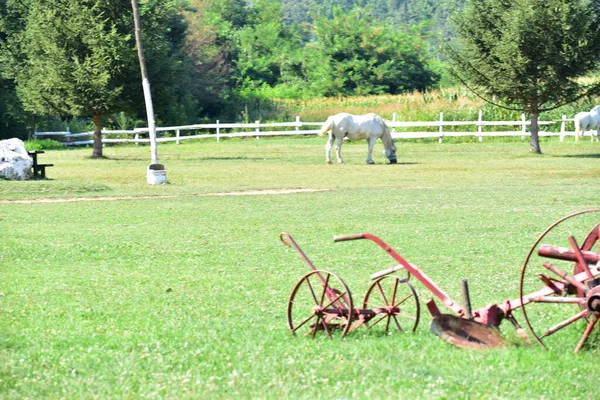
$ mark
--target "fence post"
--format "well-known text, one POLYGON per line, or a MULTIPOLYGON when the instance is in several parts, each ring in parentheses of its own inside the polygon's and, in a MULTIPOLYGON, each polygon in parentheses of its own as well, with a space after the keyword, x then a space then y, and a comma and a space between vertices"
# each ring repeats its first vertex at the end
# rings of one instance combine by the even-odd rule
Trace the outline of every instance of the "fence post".
POLYGON ((564 140, 566 128, 566 115, 563 114, 562 117, 561 123, 560 138, 560 142, 563 142, 564 140))
MULTIPOLYGON (((393 121, 394 125, 397 119, 397 114, 395 111, 392 116, 392 123, 393 121)), ((394 127, 392 129, 392 133, 393 135, 396 131, 395 125, 394 127)))
POLYGON ((444 134, 443 133, 443 124, 442 126, 443 120, 443 112, 440 112, 440 117, 439 134, 439 141, 440 145, 442 143, 444 134))
POLYGON ((260 139, 260 120, 256 120, 255 122, 256 126, 255 133, 256 131, 256 135, 257 133, 256 139, 260 139))
POLYGON ((180 129, 176 129, 176 144, 180 145, 180 129))
POLYGON ((216 126, 217 124, 216 131, 216 139, 218 143, 220 140, 220 133, 219 120, 216 120, 216 126))
POLYGON ((482 142, 483 138, 482 133, 482 117, 483 113, 482 110, 479 110, 478 117, 478 137, 480 142, 482 142))
POLYGON ((301 125, 300 118, 300 116, 296 116, 296 129, 295 129, 298 134, 299 130, 299 129, 301 125))
POLYGON ((526 120, 525 113, 522 113, 521 116, 522 126, 521 130, 522 134, 522 140, 524 140, 526 135, 526 120))

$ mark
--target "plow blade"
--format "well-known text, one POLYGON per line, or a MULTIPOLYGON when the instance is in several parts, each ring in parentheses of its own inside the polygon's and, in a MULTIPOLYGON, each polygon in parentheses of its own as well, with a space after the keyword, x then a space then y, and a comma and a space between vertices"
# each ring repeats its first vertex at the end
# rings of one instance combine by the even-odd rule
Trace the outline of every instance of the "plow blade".
POLYGON ((494 327, 448 314, 440 314, 434 317, 430 325, 431 331, 435 334, 451 344, 458 347, 470 349, 482 349, 503 347, 507 344, 500 334, 498 330, 494 327))

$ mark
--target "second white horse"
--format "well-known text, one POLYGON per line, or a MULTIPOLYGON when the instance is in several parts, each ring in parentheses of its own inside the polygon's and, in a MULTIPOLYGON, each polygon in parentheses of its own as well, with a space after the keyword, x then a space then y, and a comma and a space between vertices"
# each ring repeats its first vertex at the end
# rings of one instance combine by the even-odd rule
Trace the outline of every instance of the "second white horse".
MULTIPOLYGON (((575 139, 583 138, 586 130, 597 129, 596 136, 598 137, 600 133, 600 106, 596 106, 589 112, 581 112, 576 114, 574 118, 575 130, 575 139)), ((592 138, 593 140, 593 133, 592 138)))

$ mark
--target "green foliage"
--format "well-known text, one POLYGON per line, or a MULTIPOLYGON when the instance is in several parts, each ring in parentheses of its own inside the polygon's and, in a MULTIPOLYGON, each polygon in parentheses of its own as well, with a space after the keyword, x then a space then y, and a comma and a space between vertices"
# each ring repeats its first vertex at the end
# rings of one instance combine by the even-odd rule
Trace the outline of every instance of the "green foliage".
POLYGON ((454 65, 454 72, 463 80, 472 84, 489 98, 496 96, 518 110, 536 113, 549 110, 574 100, 593 90, 598 91, 598 85, 583 86, 576 80, 596 69, 600 45, 600 17, 596 2, 583 2, 579 0, 562 0, 540 1, 521 0, 508 2, 486 1, 469 1, 464 14, 458 14, 456 18, 458 33, 462 40, 462 48, 448 50, 454 65))
POLYGON ((25 147, 28 151, 37 150, 55 150, 64 148, 63 144, 57 141, 50 139, 36 139, 25 142, 25 147))
MULTIPOLYGON (((355 57, 344 59, 338 67, 330 52, 319 53, 331 38, 319 38, 312 18, 291 20, 286 14, 292 2, 229 0, 191 0, 187 3, 179 0, 140 1, 144 48, 152 89, 156 121, 160 124, 173 125, 193 123, 204 118, 237 119, 247 107, 249 98, 265 100, 269 97, 306 98, 312 96, 381 93, 393 93, 430 86, 437 78, 439 67, 430 67, 427 45, 419 36, 430 36, 429 27, 436 25, 421 20, 433 18, 449 5, 449 1, 434 5, 413 0, 377 2, 363 1, 330 1, 319 4, 309 1, 298 6, 326 25, 335 5, 348 12, 355 9, 352 19, 339 13, 336 17, 346 23, 358 22, 354 33, 352 26, 334 33, 347 36, 339 42, 337 51, 348 54, 358 50, 355 57), (414 23, 393 18, 401 13, 410 10, 411 20, 419 19, 417 29, 411 32, 405 27, 414 23), (379 42, 362 49, 356 36, 379 42), (369 14, 358 18, 361 8, 365 6, 369 14)), ((90 3, 81 0, 26 2, 3 2, 0 20, 2 64, 0 68, 3 76, 15 82, 24 108, 38 115, 85 116, 127 113, 143 119, 144 111, 129 1, 96 0, 90 3)))
POLYGON ((245 26, 238 31, 237 37, 239 44, 238 58, 235 62, 237 72, 239 77, 238 86, 240 93, 267 85, 273 87, 298 70, 302 62, 302 38, 290 28, 283 24, 281 9, 278 3, 267 0, 261 0, 254 4, 256 16, 254 24, 245 26))
POLYGON ((250 17, 248 8, 243 1, 220 1, 190 0, 191 9, 186 10, 183 14, 188 25, 185 50, 188 75, 184 77, 184 81, 190 89, 191 99, 196 101, 196 115, 215 117, 222 113, 232 118, 235 112, 228 114, 230 97, 234 94, 232 89, 235 85, 235 73, 233 64, 237 53, 235 31, 246 24, 250 17))
POLYGON ((28 135, 28 115, 23 109, 16 95, 15 89, 12 81, 6 80, 0 78, 0 114, 2 121, 0 124, 0 140, 16 137, 22 139, 26 139, 28 135))
POLYGON ((136 119, 135 115, 130 114, 123 112, 119 112, 121 113, 113 114, 107 117, 106 125, 107 129, 122 130, 130 130, 144 125, 145 121, 140 119, 136 119))
POLYGON ((57 116, 44 116, 46 117, 41 117, 36 120, 36 131, 46 131, 50 132, 54 131, 58 132, 63 131, 67 131, 75 133, 91 131, 94 129, 93 124, 89 118, 81 117, 65 118, 61 118, 57 116))
MULTIPOLYGON (((100 122, 100 116, 122 111, 128 111, 144 115, 145 111, 139 64, 134 36, 131 2, 127 0, 112 1, 100 0, 89 1, 75 0, 66 2, 59 0, 48 0, 41 2, 6 3, 6 12, 0 18, 0 27, 5 39, 0 47, 0 59, 4 62, 2 74, 15 82, 16 91, 25 109, 38 115, 81 116, 95 117, 93 121, 100 122)), ((160 0, 142 3, 142 33, 148 69, 149 79, 152 83, 153 99, 158 115, 169 115, 169 104, 186 95, 185 82, 177 85, 177 77, 183 74, 182 63, 178 62, 185 33, 185 26, 179 13, 180 6, 177 0, 160 0)), ((101 146, 96 146, 99 153, 94 155, 101 156, 101 146)), ((96 125, 96 132, 102 128, 96 125)))
POLYGON ((433 46, 437 46, 438 37, 450 38, 453 34, 453 30, 448 18, 450 14, 463 8, 464 0, 335 0, 281 0, 285 21, 290 24, 299 23, 312 23, 315 13, 321 17, 333 18, 333 8, 340 7, 344 12, 348 12, 357 7, 372 9, 374 21, 386 21, 387 24, 397 28, 402 27, 420 26, 423 34, 433 46))
POLYGON ((440 77, 431 67, 426 44, 417 33, 387 25, 385 21, 375 22, 374 13, 357 8, 346 15, 339 7, 333 20, 323 13, 314 24, 286 23, 282 7, 277 1, 259 0, 247 6, 242 2, 193 1, 198 12, 186 16, 192 27, 192 40, 198 73, 206 74, 202 82, 213 82, 197 94, 204 99, 201 103, 206 111, 226 108, 230 118, 242 115, 251 119, 262 119, 261 115, 248 116, 249 102, 264 101, 281 96, 292 99, 305 99, 315 96, 328 96, 397 93, 430 87, 440 77), (217 103, 226 96, 228 101, 217 103))
POLYGON ((446 48, 453 65, 453 73, 491 102, 503 103, 509 108, 528 113, 532 121, 531 151, 541 152, 537 135, 537 119, 540 112, 551 110, 582 97, 600 92, 600 84, 583 85, 578 79, 593 71, 597 66, 600 49, 600 7, 597 2, 588 2, 577 0, 558 0, 540 1, 523 0, 509 1, 468 1, 464 13, 456 15, 457 34, 461 37, 461 48, 450 46, 446 48))
POLYGON ((428 68, 425 53, 426 45, 415 35, 387 28, 384 24, 374 24, 370 12, 364 9, 356 8, 347 13, 337 7, 332 20, 322 17, 315 21, 315 43, 307 47, 307 64, 305 68, 308 82, 317 93, 328 96, 381 94, 385 93, 394 94, 415 90, 423 90, 432 86, 440 77, 428 68))
POLYGON ((131 37, 126 28, 132 26, 123 22, 127 1, 111 2, 102 8, 98 3, 92 8, 75 1, 66 3, 62 2, 47 1, 31 3, 26 13, 22 14, 19 19, 24 22, 22 30, 9 31, 4 55, 16 54, 20 57, 5 57, 9 64, 5 75, 15 80, 18 94, 26 109, 40 115, 49 114, 89 116, 106 114, 123 106, 123 100, 133 92, 125 90, 123 83, 133 78, 133 69, 135 65, 135 53, 131 51, 131 37), (123 70, 129 71, 129 75, 123 75, 123 70))

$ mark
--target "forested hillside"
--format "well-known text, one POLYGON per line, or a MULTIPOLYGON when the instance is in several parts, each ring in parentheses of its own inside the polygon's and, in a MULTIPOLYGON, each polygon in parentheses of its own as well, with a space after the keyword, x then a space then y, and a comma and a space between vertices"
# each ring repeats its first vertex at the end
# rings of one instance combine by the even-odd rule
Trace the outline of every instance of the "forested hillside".
POLYGON ((341 7, 345 12, 357 7, 372 9, 374 18, 380 21, 384 21, 397 26, 403 26, 428 25, 431 32, 439 33, 445 36, 451 35, 452 30, 448 23, 448 18, 450 14, 462 8, 465 0, 335 0, 279 0, 283 6, 284 17, 287 23, 299 23, 304 22, 311 23, 314 14, 332 17, 332 10, 336 7, 341 7))
MULTIPOLYGON (((163 125, 194 123, 207 119, 240 120, 257 120, 272 98, 301 99, 338 96, 397 94, 436 87, 445 71, 437 50, 438 39, 452 35, 448 19, 449 14, 460 9, 464 0, 302 0, 139 0, 142 11, 142 25, 157 122, 163 125)), ((42 4, 32 0, 17 2, 0 2, 0 109, 3 115, 0 136, 22 136, 34 129, 64 129, 67 121, 80 123, 93 116, 101 116, 104 127, 130 128, 145 121, 143 104, 133 95, 138 84, 133 62, 136 52, 132 32, 129 0, 98 0, 94 9, 84 0, 49 0, 42 4), (85 19, 99 22, 94 25, 82 23, 85 19), (88 88, 81 88, 83 82, 94 83, 88 88)))

